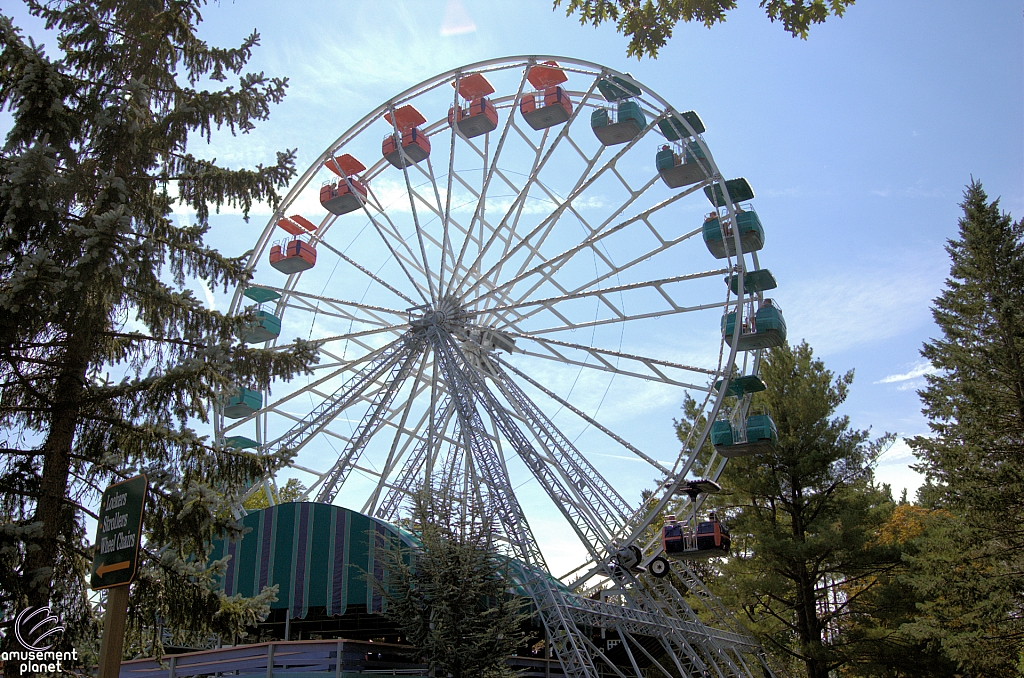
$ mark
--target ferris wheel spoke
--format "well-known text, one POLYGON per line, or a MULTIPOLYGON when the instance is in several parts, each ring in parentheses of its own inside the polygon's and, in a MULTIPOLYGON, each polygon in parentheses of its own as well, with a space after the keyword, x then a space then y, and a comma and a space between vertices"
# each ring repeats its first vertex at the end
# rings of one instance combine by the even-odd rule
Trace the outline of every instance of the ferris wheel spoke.
POLYGON ((342 411, 350 405, 373 384, 378 382, 396 362, 400 362, 410 350, 403 338, 398 338, 379 350, 364 357, 363 362, 369 363, 353 374, 332 394, 282 435, 261 447, 264 452, 275 452, 286 449, 295 454, 317 433, 325 429, 330 422, 342 411))
MULTIPOLYGON (((610 169, 614 167, 616 162, 622 157, 651 129, 655 123, 651 122, 637 137, 625 144, 624 148, 617 153, 600 168, 588 177, 582 176, 574 189, 556 208, 553 212, 546 217, 533 229, 513 248, 480 277, 489 279, 499 267, 512 256, 517 253, 523 242, 529 241, 537 234, 547 229, 550 233, 550 226, 559 219, 565 210, 590 187, 610 169)), ((610 220, 627 208, 641 194, 637 192, 631 192, 631 197, 608 219, 610 220)), ((655 178, 650 181, 648 185, 653 185, 655 178)))
POLYGON ((644 453, 633 445, 561 397, 506 361, 496 357, 495 361, 505 369, 512 372, 542 392, 550 398, 578 416, 590 425, 596 428, 639 458, 667 476, 671 475, 671 471, 659 461, 644 453))
POLYGON ((670 277, 652 281, 633 283, 586 291, 574 291, 561 296, 542 299, 528 299, 517 303, 503 304, 486 308, 485 311, 478 311, 477 315, 491 314, 484 317, 510 309, 521 309, 531 307, 541 307, 532 312, 524 314, 517 322, 524 320, 547 308, 552 308, 563 302, 596 297, 613 312, 619 315, 626 315, 608 296, 612 295, 651 289, 656 290, 661 298, 674 310, 682 308, 665 289, 666 286, 729 273, 733 269, 718 269, 710 271, 670 277))
MULTIPOLYGON (((584 546, 596 556, 598 545, 607 547, 609 539, 604 523, 593 511, 587 500, 580 496, 580 488, 562 478, 565 469, 549 462, 536 450, 516 423, 511 412, 505 409, 490 390, 482 377, 468 362, 465 356, 457 346, 445 342, 444 350, 448 351, 442 364, 447 365, 448 373, 464 383, 465 392, 475 394, 474 399, 490 414, 502 437, 509 442, 516 454, 525 464, 580 538, 584 546), (558 466, 559 472, 551 467, 558 466)), ((498 456, 497 462, 503 465, 503 460, 498 456)), ((502 478, 508 477, 506 468, 502 478)), ((465 427, 466 421, 459 421, 465 427)), ((479 416, 474 409, 478 421, 479 416)))
MULTIPOLYGON (((578 322, 570 321, 560 325, 547 327, 528 331, 525 335, 532 338, 542 335, 576 330, 591 327, 633 322, 648 319, 656 319, 680 314, 719 308, 726 308, 729 303, 724 301, 665 310, 654 311, 647 313, 634 313, 629 315, 578 322)), ((522 331, 516 327, 515 322, 502 318, 508 327, 522 333, 522 331)))
POLYGON ((356 464, 374 432, 381 427, 383 417, 407 379, 416 363, 423 364, 423 353, 419 345, 411 347, 404 347, 404 354, 392 363, 390 372, 385 379, 386 386, 378 391, 351 438, 351 442, 343 451, 338 460, 326 476, 317 495, 317 502, 332 503, 338 491, 344 484, 354 464, 356 464))
MULTIPOLYGON (((439 295, 446 296, 447 292, 444 282, 446 259, 451 254, 452 270, 456 269, 454 249, 449 232, 453 193, 454 166, 456 154, 457 139, 456 128, 450 125, 448 170, 446 177, 446 193, 443 205, 442 228, 441 261, 439 265, 438 283, 439 295)), ((462 73, 457 73, 455 78, 452 104, 452 108, 459 107, 459 88, 461 83, 462 73)), ((433 185, 437 194, 437 184, 432 165, 428 155, 428 168, 433 179, 433 185)), ((438 194, 438 203, 439 212, 442 208, 438 194)))
POLYGON ((534 275, 541 275, 543 280, 535 283, 527 292, 520 295, 521 300, 525 298, 541 285, 559 267, 584 250, 598 251, 597 243, 614 235, 635 224, 644 223, 659 244, 624 265, 612 267, 605 274, 578 286, 577 290, 584 289, 606 278, 621 272, 700 233, 701 227, 674 238, 665 238, 650 222, 650 217, 691 193, 696 189, 689 189, 679 193, 612 226, 608 226, 618 215, 612 215, 596 228, 591 228, 591 233, 576 245, 558 254, 545 259, 528 269, 525 261, 516 275, 505 282, 491 289, 472 300, 477 301, 513 287, 534 275))
POLYGON ((704 392, 709 392, 712 388, 708 384, 701 385, 683 381, 675 375, 681 372, 714 377, 719 375, 718 371, 614 351, 524 334, 511 334, 512 338, 532 340, 546 351, 542 353, 517 347, 516 352, 533 357, 575 365, 586 368, 649 381, 663 383, 704 392), (584 353, 588 356, 582 360, 573 357, 563 350, 558 349, 570 349, 584 353), (619 364, 621 360, 626 360, 637 367, 627 370, 619 364), (616 358, 614 362, 608 358, 616 358))
MULTIPOLYGON (((402 450, 403 455, 410 444, 416 442, 415 447, 403 466, 398 476, 388 487, 387 494, 375 510, 377 499, 383 488, 383 478, 374 495, 364 508, 364 512, 375 511, 378 518, 386 520, 394 520, 397 516, 397 511, 403 498, 414 495, 417 479, 423 474, 431 458, 438 454, 440 446, 446 443, 456 447, 459 443, 459 434, 455 431, 450 438, 443 435, 417 437, 414 433, 407 435, 406 442, 402 450)), ((446 431, 454 415, 454 407, 450 398, 446 395, 442 403, 437 419, 441 424, 440 431, 446 431)), ((402 455, 398 455, 392 468, 386 469, 387 475, 394 471, 402 455)), ((416 430, 422 430, 423 420, 416 430)), ((424 417, 429 418, 430 412, 425 412, 424 417)))
MULTIPOLYGON (((326 299, 318 300, 312 297, 301 298, 289 296, 277 307, 282 311, 292 310, 298 313, 311 315, 314 321, 320 316, 333 318, 378 329, 393 329, 406 324, 404 317, 400 322, 393 318, 381 317, 372 306, 352 306, 356 311, 337 305, 326 299)), ((394 315, 407 317, 408 314, 395 311, 394 315)), ((393 313, 387 309, 379 309, 386 313, 393 313)))
MULTIPOLYGON (((584 107, 583 103, 592 93, 596 86, 596 80, 594 80, 585 94, 581 94, 580 105, 575 107, 566 123, 541 157, 541 153, 544 149, 544 142, 548 136, 548 130, 546 129, 540 145, 536 147, 536 156, 526 182, 521 188, 517 188, 502 174, 503 179, 516 191, 520 211, 525 205, 525 200, 533 186, 539 182, 539 173, 543 170, 561 142, 566 139, 588 164, 573 190, 577 189, 579 185, 604 151, 604 147, 599 148, 593 158, 588 158, 569 136, 569 131, 584 107)), ((499 234, 500 229, 492 229, 491 236, 486 244, 481 247, 476 260, 469 270, 474 270, 481 265, 483 259, 499 234)), ((510 250, 510 245, 516 234, 515 230, 518 224, 518 217, 513 224, 499 260, 499 264, 513 254, 510 250)), ((506 223, 511 212, 516 206, 515 201, 505 215, 500 224, 506 223)), ((468 280, 464 277, 454 288, 459 291, 468 280)), ((528 137, 516 126, 517 132, 530 143, 528 137)))
MULTIPOLYGON (((399 459, 404 455, 413 438, 407 437, 405 445, 399 451, 399 443, 401 439, 414 403, 418 394, 417 388, 428 360, 426 354, 424 354, 417 372, 413 379, 409 394, 401 411, 401 416, 398 422, 387 457, 380 471, 378 484, 360 512, 366 514, 372 513, 378 496, 399 459)), ((418 424, 417 428, 422 426, 427 415, 425 411, 423 416, 418 424)))
MULTIPOLYGON (((388 345, 382 348, 371 350, 366 354, 354 360, 344 361, 328 353, 321 347, 318 351, 329 355, 340 363, 334 366, 329 373, 306 385, 304 389, 294 391, 265 406, 256 416, 262 415, 268 412, 273 412, 296 422, 301 421, 302 417, 297 416, 283 409, 284 405, 306 393, 316 393, 318 388, 330 381, 351 371, 356 367, 366 362, 370 362, 379 357, 380 353, 388 350, 388 345)), ((228 432, 244 423, 249 421, 254 417, 246 417, 224 427, 222 432, 228 432)), ((314 367, 314 371, 325 369, 322 363, 314 367)), ((329 397, 324 394, 323 399, 329 397)))
POLYGON ((317 310, 318 306, 314 306, 311 302, 320 302, 328 305, 342 313, 344 308, 353 308, 363 310, 374 316, 374 320, 382 324, 390 322, 376 314, 384 313, 404 319, 409 315, 407 311, 389 308, 380 306, 345 300, 320 294, 316 294, 300 291, 296 289, 288 289, 270 286, 260 286, 266 289, 273 290, 284 296, 289 301, 293 299, 305 302, 305 306, 295 305, 290 307, 300 310, 317 310))
MULTIPOLYGON (((425 290, 420 282, 410 272, 409 267, 429 282, 427 270, 402 236, 398 228, 381 205, 369 184, 366 189, 371 200, 364 204, 363 210, 374 230, 417 293, 425 303, 429 303, 430 290, 425 290), (369 208, 371 205, 375 208, 376 214, 383 217, 387 227, 379 220, 369 208)), ((410 304, 416 304, 412 300, 408 300, 410 304)))
MULTIPOLYGON (((416 205, 416 193, 412 185, 409 172, 409 165, 411 164, 405 156, 404 147, 400 143, 397 148, 403 159, 401 167, 404 180, 409 199, 409 205, 413 221, 414 229, 419 246, 421 258, 417 267, 425 279, 428 287, 430 301, 434 301, 437 297, 434 286, 434 281, 429 267, 429 263, 426 253, 419 216, 416 205)), ((392 125, 392 133, 397 140, 403 133, 399 128, 394 105, 390 110, 392 125)), ((390 218, 384 213, 390 224, 390 218)), ((429 303, 428 299, 424 299, 425 303, 429 303)), ((396 236, 399 231, 395 228, 396 236)), ((398 255, 393 252, 397 259, 398 255)))
POLYGON ((603 525, 608 535, 612 535, 620 523, 633 513, 633 509, 601 474, 525 393, 506 372, 498 368, 495 384, 533 434, 536 440, 542 444, 570 486, 578 491, 576 498, 581 505, 586 505, 590 511, 603 525))
MULTIPOLYGON (((320 240, 318 244, 325 247, 341 259, 355 268, 382 287, 390 291, 411 305, 416 305, 415 301, 391 285, 333 246, 328 243, 324 240, 320 240)), ((421 292, 415 282, 413 282, 414 286, 421 292)))

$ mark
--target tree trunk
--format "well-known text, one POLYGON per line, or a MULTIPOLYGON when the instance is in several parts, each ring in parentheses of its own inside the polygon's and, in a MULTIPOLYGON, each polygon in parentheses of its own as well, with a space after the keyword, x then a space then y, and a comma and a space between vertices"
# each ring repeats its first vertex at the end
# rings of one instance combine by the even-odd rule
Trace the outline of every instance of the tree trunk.
POLYGON ((34 547, 28 550, 23 573, 27 586, 28 604, 35 607, 48 605, 52 578, 58 555, 58 543, 61 533, 66 531, 74 517, 67 501, 68 482, 71 464, 71 456, 88 369, 93 332, 88 322, 84 331, 68 334, 68 348, 61 376, 58 378, 47 437, 42 448, 43 464, 40 492, 32 522, 39 523, 42 530, 31 538, 30 544, 34 547))
MULTIPOLYGON (((805 562, 794 563, 797 574, 796 606, 798 633, 808 678, 828 678, 828 668, 821 660, 823 648, 821 633, 821 624, 818 614, 815 587, 815 578, 808 570, 805 562)), ((795 541, 799 543, 805 542, 805 529, 802 510, 803 505, 801 488, 795 483, 791 491, 792 511, 792 531, 795 541)))

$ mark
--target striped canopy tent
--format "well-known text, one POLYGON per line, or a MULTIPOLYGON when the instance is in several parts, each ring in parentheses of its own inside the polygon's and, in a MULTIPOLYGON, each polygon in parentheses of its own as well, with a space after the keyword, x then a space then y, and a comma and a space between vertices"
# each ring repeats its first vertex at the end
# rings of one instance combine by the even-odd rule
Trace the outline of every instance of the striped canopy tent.
POLYGON ((251 512, 241 520, 246 531, 239 540, 220 539, 215 541, 210 560, 231 556, 220 585, 227 595, 255 596, 266 586, 278 585, 278 600, 270 605, 272 609, 288 609, 290 619, 305 619, 310 608, 325 608, 328 616, 344 615, 349 605, 365 605, 368 612, 383 612, 383 598, 367 583, 367 572, 379 578, 383 573, 380 549, 415 545, 413 536, 395 526, 342 507, 321 503, 303 502, 282 504, 251 512))

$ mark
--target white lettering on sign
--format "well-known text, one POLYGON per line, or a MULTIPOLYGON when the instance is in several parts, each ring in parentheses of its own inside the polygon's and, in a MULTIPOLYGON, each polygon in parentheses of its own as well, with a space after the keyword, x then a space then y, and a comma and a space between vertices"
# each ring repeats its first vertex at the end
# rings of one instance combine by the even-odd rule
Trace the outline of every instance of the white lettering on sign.
POLYGON ((105 517, 103 520, 102 529, 103 532, 119 529, 127 525, 128 521, 128 513, 115 513, 114 515, 105 517))
POLYGON ((127 493, 122 493, 120 494, 115 494, 110 497, 106 505, 105 510, 109 511, 124 506, 127 500, 127 493))

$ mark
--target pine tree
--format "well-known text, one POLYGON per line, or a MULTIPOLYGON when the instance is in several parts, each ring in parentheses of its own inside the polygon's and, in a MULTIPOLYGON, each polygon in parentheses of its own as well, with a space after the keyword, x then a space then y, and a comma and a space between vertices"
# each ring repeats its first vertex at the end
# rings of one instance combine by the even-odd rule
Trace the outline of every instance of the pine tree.
POLYGON ((520 627, 527 617, 523 612, 523 599, 509 593, 513 587, 511 562, 498 553, 493 542, 494 527, 486 518, 482 508, 473 503, 464 513, 449 492, 432 493, 421 491, 416 494, 412 511, 405 523, 415 534, 420 544, 415 550, 401 548, 385 551, 385 574, 382 580, 370 579, 370 583, 386 598, 385 614, 399 626, 402 634, 419 652, 434 675, 455 678, 510 678, 516 674, 506 663, 525 639, 520 627))
POLYGON ((792 348, 787 345, 771 349, 760 371, 767 390, 755 396, 754 408, 765 407, 778 426, 778 447, 772 452, 730 460, 720 481, 734 507, 728 514, 729 529, 737 537, 733 556, 723 565, 722 596, 739 611, 771 652, 803 665, 808 678, 826 678, 834 670, 854 660, 857 651, 848 632, 853 617, 852 604, 873 587, 879 573, 898 562, 899 553, 873 539, 893 506, 887 490, 874 485, 872 467, 875 458, 892 440, 888 434, 872 442, 867 431, 853 430, 846 416, 834 416, 835 410, 845 399, 853 377, 852 371, 836 379, 804 342, 792 348))
POLYGON ((947 654, 968 671, 996 675, 1015 675, 1024 659, 1024 224, 1001 212, 997 200, 990 202, 980 183, 974 180, 965 191, 958 239, 947 242, 952 264, 944 292, 934 301, 933 316, 943 336, 926 343, 921 353, 937 370, 920 393, 933 435, 916 437, 912 443, 928 482, 922 498, 948 516, 931 531, 929 546, 915 562, 915 583, 927 602, 912 630, 941 643, 947 654))
POLYGON ((104 485, 144 471, 151 483, 142 571, 131 602, 138 631, 156 617, 199 634, 230 631, 265 608, 267 601, 228 601, 211 589, 206 557, 212 535, 235 528, 225 504, 238 501, 243 487, 282 462, 236 451, 199 434, 192 426, 206 421, 211 405, 236 384, 259 388, 303 370, 316 358, 312 345, 299 341, 283 352, 247 348, 235 338, 248 320, 207 309, 187 289, 190 279, 227 290, 249 280, 243 259, 226 258, 203 243, 211 208, 239 207, 246 218, 255 202, 279 203, 277 191, 294 175, 294 152, 278 153, 275 163, 250 170, 228 169, 193 153, 189 140, 209 139, 215 130, 247 134, 285 94, 286 80, 242 72, 260 38, 255 32, 234 49, 212 47, 196 36, 203 0, 67 1, 44 3, 28 0, 28 9, 54 31, 61 58, 52 58, 0 16, 0 104, 12 112, 13 121, 0 155, 0 504, 0 618, 27 606, 53 605, 66 624, 64 645, 85 648, 91 628, 84 579, 91 554, 82 519, 104 485), (195 211, 195 224, 179 226, 170 211, 176 203, 195 211), (236 87, 221 85, 231 74, 239 77, 236 87))

